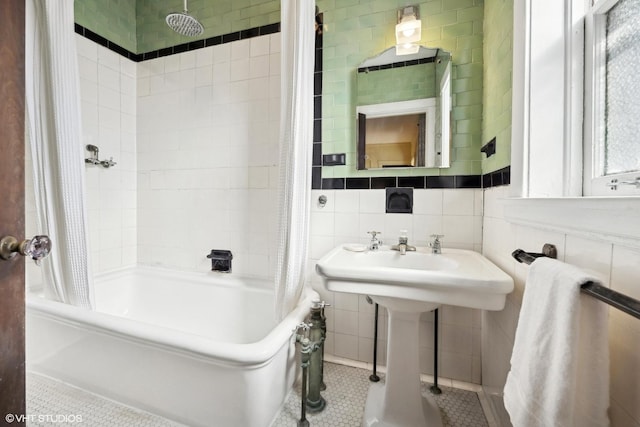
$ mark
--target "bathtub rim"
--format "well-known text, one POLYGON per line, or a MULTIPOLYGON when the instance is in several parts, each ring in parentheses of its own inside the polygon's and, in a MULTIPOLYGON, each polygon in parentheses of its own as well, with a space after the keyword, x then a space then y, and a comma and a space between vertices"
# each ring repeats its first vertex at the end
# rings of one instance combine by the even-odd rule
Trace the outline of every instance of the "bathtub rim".
MULTIPOLYGON (((305 286, 296 307, 265 336, 261 339, 251 343, 241 344, 216 341, 197 334, 177 330, 66 304, 44 298, 33 291, 27 291, 26 306, 27 314, 36 315, 76 327, 86 328, 94 332, 132 341, 164 350, 233 367, 259 367, 269 363, 282 347, 292 339, 296 327, 308 314, 312 301, 320 296, 309 286, 305 286)), ((137 271, 149 271, 183 275, 187 274, 207 278, 195 273, 148 267, 131 267, 99 275, 101 277, 123 275, 137 271)), ((240 278, 233 278, 235 283, 242 283, 240 278)), ((248 277, 249 282, 254 280, 248 277)))

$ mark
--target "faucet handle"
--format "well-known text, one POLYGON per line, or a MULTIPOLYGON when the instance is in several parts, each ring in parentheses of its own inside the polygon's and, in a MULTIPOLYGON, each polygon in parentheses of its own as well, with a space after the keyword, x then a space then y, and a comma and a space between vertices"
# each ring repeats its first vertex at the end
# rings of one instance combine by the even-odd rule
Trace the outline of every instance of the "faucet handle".
POLYGON ((433 234, 429 236, 433 239, 435 240, 433 241, 438 241, 444 237, 444 235, 440 234, 433 234))
POLYGON ((366 233, 370 234, 372 237, 372 239, 375 239, 377 235, 382 234, 381 232, 377 231, 370 231, 366 233))

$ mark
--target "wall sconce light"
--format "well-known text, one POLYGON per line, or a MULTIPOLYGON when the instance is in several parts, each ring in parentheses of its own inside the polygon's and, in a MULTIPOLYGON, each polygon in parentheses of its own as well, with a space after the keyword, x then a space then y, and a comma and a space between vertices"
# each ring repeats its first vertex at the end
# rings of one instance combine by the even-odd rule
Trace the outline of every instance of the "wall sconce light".
POLYGON ((397 16, 397 24, 395 29, 396 35, 396 55, 405 55, 417 53, 419 49, 418 43, 421 38, 421 20, 419 20, 419 13, 417 4, 416 5, 399 8, 397 16))

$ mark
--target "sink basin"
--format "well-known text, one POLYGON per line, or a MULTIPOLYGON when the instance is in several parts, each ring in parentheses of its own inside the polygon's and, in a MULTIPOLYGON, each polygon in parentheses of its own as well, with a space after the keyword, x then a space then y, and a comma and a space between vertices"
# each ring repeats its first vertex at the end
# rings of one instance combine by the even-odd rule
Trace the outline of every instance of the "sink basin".
POLYGON ((443 249, 441 254, 432 254, 430 248, 421 248, 403 255, 384 246, 376 251, 353 252, 339 245, 318 261, 316 269, 328 290, 369 295, 380 304, 388 307, 398 299, 428 303, 423 311, 431 311, 430 306, 443 304, 490 310, 503 310, 506 296, 513 290, 513 279, 480 254, 474 251, 455 249, 443 249), (382 298, 394 298, 386 303, 382 302, 382 298))
POLYGON ((419 321, 421 312, 430 311, 443 304, 490 310, 503 310, 506 297, 513 289, 513 279, 480 254, 472 251, 453 249, 443 249, 441 254, 433 254, 429 248, 421 248, 403 255, 384 246, 376 251, 361 251, 347 250, 357 245, 348 245, 335 248, 320 259, 315 269, 323 279, 324 286, 330 291, 363 294, 368 295, 377 303, 387 308, 388 314, 387 372, 385 381, 371 384, 368 395, 362 423, 362 427, 415 427, 419 426, 442 427, 442 420, 437 405, 432 397, 421 392, 419 361, 419 321))

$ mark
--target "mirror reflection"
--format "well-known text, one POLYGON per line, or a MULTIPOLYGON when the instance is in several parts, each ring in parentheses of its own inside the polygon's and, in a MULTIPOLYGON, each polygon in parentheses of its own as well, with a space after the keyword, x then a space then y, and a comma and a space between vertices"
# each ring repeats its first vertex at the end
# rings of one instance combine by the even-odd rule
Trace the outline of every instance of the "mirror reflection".
POLYGON ((363 62, 358 68, 356 109, 358 125, 357 129, 357 169, 405 168, 420 167, 449 167, 451 87, 451 55, 442 49, 421 47, 416 54, 397 56, 395 46, 378 55, 363 62))

